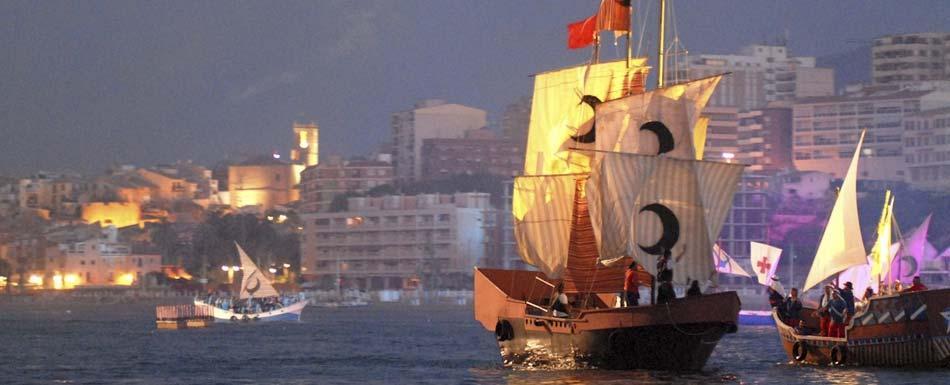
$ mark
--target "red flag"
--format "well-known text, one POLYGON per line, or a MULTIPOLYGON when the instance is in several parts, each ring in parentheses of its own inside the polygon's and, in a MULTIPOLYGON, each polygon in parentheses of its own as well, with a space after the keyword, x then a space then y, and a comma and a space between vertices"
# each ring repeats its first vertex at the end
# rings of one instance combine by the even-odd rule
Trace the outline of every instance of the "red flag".
POLYGON ((630 30, 630 5, 629 1, 613 0, 601 0, 601 2, 597 16, 597 30, 626 31, 630 30))
POLYGON ((567 45, 569 49, 577 49, 585 47, 593 43, 597 25, 597 15, 593 15, 593 16, 577 22, 572 23, 567 26, 568 32, 568 36, 567 45))

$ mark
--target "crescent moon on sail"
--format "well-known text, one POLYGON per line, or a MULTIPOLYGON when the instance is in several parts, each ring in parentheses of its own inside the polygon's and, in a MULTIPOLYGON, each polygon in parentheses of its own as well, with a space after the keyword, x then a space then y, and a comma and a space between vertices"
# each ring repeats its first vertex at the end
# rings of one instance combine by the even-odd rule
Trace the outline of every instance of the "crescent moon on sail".
POLYGON ((653 203, 641 208, 640 212, 649 211, 657 215, 663 226, 663 233, 660 239, 653 245, 649 246, 637 245, 645 252, 652 255, 662 255, 664 250, 671 250, 674 245, 678 242, 680 229, 679 222, 672 210, 665 206, 657 203, 653 203))
POLYGON ((905 263, 908 268, 904 271, 902 268, 901 275, 905 277, 912 277, 916 276, 919 268, 916 259, 912 256, 901 256, 901 263, 905 263))
POLYGON ((245 290, 250 294, 252 295, 257 291, 258 291, 261 285, 260 284, 260 279, 254 275, 258 273, 256 270, 254 273, 252 273, 248 280, 248 284, 245 286, 245 290), (251 278, 255 279, 254 280, 255 285, 251 288, 250 281, 251 278))
MULTIPOLYGON (((571 136, 571 139, 579 143, 583 143, 587 144, 595 142, 596 138, 596 121, 592 119, 591 129, 586 133, 582 135, 571 136)), ((595 107, 602 102, 598 97, 591 95, 584 95, 581 99, 581 104, 586 104, 590 106, 592 110, 595 110, 595 107)))
POLYGON ((673 150, 675 146, 674 137, 666 125, 658 121, 651 121, 641 125, 640 130, 641 131, 647 130, 652 132, 656 135, 659 145, 656 156, 673 150))

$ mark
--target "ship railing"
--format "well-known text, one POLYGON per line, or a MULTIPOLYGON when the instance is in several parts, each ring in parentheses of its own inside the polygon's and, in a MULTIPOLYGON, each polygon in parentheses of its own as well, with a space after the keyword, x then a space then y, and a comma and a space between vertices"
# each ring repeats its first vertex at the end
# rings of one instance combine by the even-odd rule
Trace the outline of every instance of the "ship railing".
MULTIPOLYGON (((540 311, 544 314, 548 312, 549 308, 534 303, 535 299, 533 295, 535 290, 536 285, 531 285, 531 290, 528 295, 525 299, 525 304, 530 307, 536 309, 540 311)), ((551 295, 555 291, 556 287, 553 283, 549 282, 542 278, 538 275, 535 275, 535 281, 540 282, 550 288, 551 293, 546 296, 550 299, 551 295)), ((546 298, 542 296, 542 297, 536 299, 543 301, 546 298)), ((526 314, 530 314, 530 308, 526 310, 526 314)))
POLYGON ((194 319, 213 319, 213 307, 206 305, 199 306, 197 305, 166 305, 164 306, 156 306, 156 321, 174 321, 194 319))

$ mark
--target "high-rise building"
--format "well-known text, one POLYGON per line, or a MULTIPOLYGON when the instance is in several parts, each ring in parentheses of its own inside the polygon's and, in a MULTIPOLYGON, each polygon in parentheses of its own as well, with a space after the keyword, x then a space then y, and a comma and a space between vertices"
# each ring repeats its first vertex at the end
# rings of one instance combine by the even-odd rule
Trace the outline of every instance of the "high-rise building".
POLYGON ((709 121, 707 127, 703 159, 709 160, 726 161, 732 161, 739 150, 738 145, 738 111, 735 107, 723 106, 713 106, 706 108, 703 112, 703 116, 708 117, 709 121))
POLYGON ((487 122, 487 112, 479 109, 432 99, 418 103, 413 110, 394 113, 392 118, 394 167, 397 180, 419 180, 422 176, 422 148, 424 139, 445 138, 462 138, 465 131, 485 127, 487 122))
POLYGON ((867 130, 862 153, 859 175, 862 179, 883 180, 905 180, 906 168, 902 139, 905 116, 921 111, 950 105, 950 91, 883 90, 872 87, 864 91, 858 91, 839 96, 808 98, 797 101, 793 108, 793 155, 796 169, 829 172, 837 178, 843 178, 851 159, 862 130, 867 130))
POLYGON ((768 107, 739 113, 738 138, 738 145, 739 149, 736 157, 739 163, 750 165, 746 170, 752 172, 765 171, 775 171, 793 169, 792 154, 792 110, 790 106, 778 105, 771 105, 768 107))
POLYGON ((743 48, 740 55, 723 55, 703 54, 689 58, 687 69, 678 72, 670 72, 667 80, 700 78, 728 72, 732 73, 723 78, 710 101, 710 106, 735 106, 741 111, 765 107, 769 102, 792 100, 805 97, 829 96, 834 94, 834 69, 815 67, 815 57, 790 57, 786 46, 764 45, 751 45, 743 48))
POLYGON ((459 193, 452 195, 426 194, 411 196, 358 197, 349 199, 347 211, 331 213, 314 213, 301 215, 304 225, 301 247, 301 263, 304 274, 315 277, 327 287, 333 287, 339 274, 344 286, 375 290, 384 289, 401 289, 420 281, 426 288, 470 288, 472 268, 483 260, 485 248, 485 212, 490 210, 488 193, 459 193))
POLYGON ((719 238, 720 247, 742 264, 747 266, 750 255, 750 241, 767 243, 770 206, 769 193, 771 176, 753 173, 744 173, 740 182, 739 187, 733 200, 733 205, 723 225, 719 238))
POLYGON ((929 190, 946 191, 950 188, 950 106, 941 108, 922 111, 905 116, 905 129, 903 135, 905 161, 909 172, 907 182, 916 187, 929 190))
POLYGON ((875 38, 872 49, 872 84, 878 85, 885 84, 893 84, 902 86, 937 80, 950 80, 950 32, 930 32, 922 33, 891 35, 875 38))

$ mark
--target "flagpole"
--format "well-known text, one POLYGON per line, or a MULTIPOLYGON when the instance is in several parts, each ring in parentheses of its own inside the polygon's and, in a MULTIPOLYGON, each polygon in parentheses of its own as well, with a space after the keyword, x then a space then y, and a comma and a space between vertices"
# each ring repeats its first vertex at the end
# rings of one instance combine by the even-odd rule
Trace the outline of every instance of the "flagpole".
POLYGON ((633 7, 632 2, 629 6, 629 11, 628 15, 629 19, 627 34, 627 43, 626 66, 628 69, 631 67, 632 53, 632 39, 633 17, 633 7))
POLYGON ((594 41, 595 46, 594 47, 592 63, 595 64, 599 63, 600 41, 600 35, 599 30, 595 30, 594 41))

